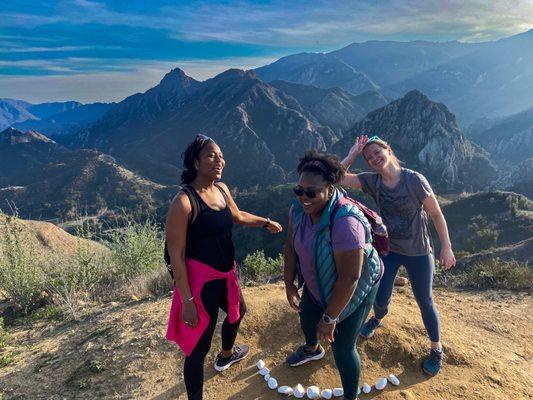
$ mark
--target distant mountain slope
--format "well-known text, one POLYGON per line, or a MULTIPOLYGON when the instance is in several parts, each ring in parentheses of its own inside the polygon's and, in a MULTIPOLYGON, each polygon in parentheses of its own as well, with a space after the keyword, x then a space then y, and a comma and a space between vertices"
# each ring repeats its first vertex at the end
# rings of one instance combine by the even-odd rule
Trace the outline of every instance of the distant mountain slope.
POLYGON ((36 130, 50 137, 68 134, 84 127, 87 127, 95 122, 105 114, 110 109, 116 104, 114 103, 93 103, 91 104, 81 105, 75 108, 53 114, 42 119, 38 120, 29 119, 12 125, 18 130, 36 130))
POLYGON ((528 158, 533 157, 533 107, 516 114, 501 118, 485 121, 485 126, 479 123, 471 129, 469 136, 474 142, 478 143, 488 151, 494 159, 505 165, 516 165, 528 158))
POLYGON ((296 157, 307 148, 324 149, 336 141, 337 137, 331 128, 323 126, 292 97, 261 81, 251 71, 229 70, 211 79, 200 83, 189 78, 177 68, 165 76, 159 85, 142 94, 131 96, 114 107, 82 136, 78 137, 77 144, 81 147, 89 146, 98 148, 115 156, 129 167, 156 181, 167 184, 178 183, 181 153, 198 132, 212 136, 221 146, 227 159, 225 180, 242 187, 279 182, 285 180, 285 175, 296 166, 296 157))
POLYGON ((10 126, 15 123, 20 122, 31 119, 38 119, 38 117, 34 115, 27 109, 30 105, 30 104, 21 100, 9 99, 5 98, 0 100, 0 131, 10 126))
POLYGON ((499 189, 510 191, 522 194, 533 200, 533 156, 516 165, 507 168, 503 168, 499 178, 495 183, 494 186, 499 189))
MULTIPOLYGON (((397 156, 405 163, 406 167, 417 170, 425 174, 433 185, 449 189, 470 188, 482 188, 496 178, 496 171, 489 159, 488 153, 480 147, 470 142, 459 130, 454 116, 443 104, 433 102, 419 91, 412 91, 400 99, 372 112, 354 126, 333 148, 337 154, 344 156, 352 145, 356 136, 363 134, 371 136, 378 135, 390 143, 397 156)), ((361 160, 359 166, 367 167, 361 160)))
POLYGON ((524 196, 512 192, 496 191, 491 191, 474 194, 457 200, 442 208, 451 234, 452 243, 456 249, 464 249, 466 244, 472 233, 468 231, 468 226, 476 216, 483 216, 490 227, 499 233, 495 247, 510 245, 533 237, 533 202, 524 196))
POLYGON ((308 85, 313 85, 318 87, 327 89, 335 87, 341 87, 355 95, 371 90, 375 90, 379 87, 370 80, 367 76, 335 57, 320 53, 301 53, 281 58, 272 64, 255 69, 258 77, 266 82, 270 82, 276 80, 281 80, 308 85))
POLYGON ((34 115, 41 119, 47 118, 55 114, 75 109, 81 106, 82 104, 76 101, 68 101, 64 102, 53 102, 36 104, 32 104, 28 106, 28 110, 34 115))
POLYGON ((68 153, 60 162, 49 164, 43 167, 43 178, 26 185, 0 189, 0 209, 9 210, 8 202, 14 203, 18 209, 21 217, 37 219, 60 218, 67 219, 76 217, 76 213, 82 212, 91 215, 106 209, 118 211, 123 208, 134 214, 147 216, 154 212, 160 199, 165 196, 164 187, 139 176, 117 164, 113 158, 94 150, 79 150, 68 153))
POLYGON ((368 41, 363 43, 354 43, 340 49, 327 54, 333 56, 367 75, 372 81, 381 86, 386 86, 410 78, 427 70, 474 51, 480 44, 471 44, 456 42, 440 42, 418 41, 405 42, 391 41, 368 41))
POLYGON ((8 128, 0 133, 0 188, 9 185, 24 185, 39 179, 43 178, 43 167, 51 163, 61 162, 64 156, 68 153, 67 149, 41 134, 36 132, 22 132, 13 128, 8 128))
POLYGON ((351 127, 356 122, 360 120, 370 112, 387 104, 388 102, 386 98, 376 91, 371 91, 355 96, 343 89, 338 87, 329 89, 324 89, 309 85, 305 85, 278 80, 270 82, 271 85, 293 97, 323 125, 331 127, 339 133, 351 127))
POLYGON ((459 120, 465 125, 481 117, 493 117, 507 115, 521 111, 533 104, 533 71, 531 67, 533 63, 533 29, 527 32, 497 41, 480 44, 475 51, 437 66, 399 83, 384 88, 386 94, 390 96, 398 96, 414 89, 420 90, 438 101, 443 101, 457 115, 459 120))

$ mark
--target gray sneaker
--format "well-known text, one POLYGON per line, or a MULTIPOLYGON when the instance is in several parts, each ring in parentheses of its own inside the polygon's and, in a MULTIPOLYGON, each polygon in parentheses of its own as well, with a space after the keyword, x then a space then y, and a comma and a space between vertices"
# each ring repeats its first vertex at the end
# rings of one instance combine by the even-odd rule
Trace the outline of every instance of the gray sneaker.
POLYGON ((359 334, 362 338, 367 339, 368 339, 373 336, 376 329, 381 326, 381 321, 374 317, 371 317, 362 327, 359 334))
POLYGON ((299 347, 296 351, 292 353, 287 357, 286 361, 289 366, 294 367, 299 366, 309 361, 318 360, 324 357, 325 353, 324 348, 319 344, 316 350, 310 350, 307 345, 303 345, 299 347))
POLYGON ((227 358, 223 358, 218 354, 215 361, 214 367, 216 371, 221 372, 229 368, 233 364, 241 361, 246 358, 249 352, 249 346, 245 344, 240 345, 235 345, 233 349, 233 354, 227 358))

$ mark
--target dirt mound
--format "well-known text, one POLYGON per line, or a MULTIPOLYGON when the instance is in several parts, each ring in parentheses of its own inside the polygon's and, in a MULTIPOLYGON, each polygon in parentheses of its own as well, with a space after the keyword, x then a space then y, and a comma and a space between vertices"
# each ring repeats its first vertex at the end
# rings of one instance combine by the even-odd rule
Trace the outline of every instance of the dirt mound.
MULTIPOLYGON (((23 232, 36 240, 37 246, 37 252, 40 257, 47 259, 51 256, 70 256, 76 253, 79 246, 87 246, 91 251, 98 252, 106 252, 106 247, 93 241, 85 240, 70 234, 52 223, 40 221, 17 219, 17 221, 22 226, 23 232)), ((0 215, 0 235, 3 235, 5 216, 0 215)))
MULTIPOLYGON (((429 379, 420 371, 420 364, 427 353, 428 344, 417 306, 410 288, 396 288, 390 314, 371 340, 358 344, 363 366, 363 381, 373 385, 377 379, 390 373, 396 374, 401 382, 399 387, 388 386, 384 391, 361 395, 361 399, 525 399, 533 397, 531 361, 533 354, 533 317, 530 311, 533 301, 529 295, 503 292, 468 293, 437 290, 435 296, 442 318, 443 341, 446 351, 445 367, 439 376, 429 379)), ((165 328, 170 302, 169 297, 157 300, 147 300, 122 304, 113 303, 97 308, 84 321, 52 324, 48 322, 12 330, 12 344, 4 351, 14 353, 14 361, 0 370, 0 391, 7 398, 56 399, 68 398, 89 399, 186 399, 181 374, 183 358, 175 346, 164 339, 165 328)), ((247 360, 218 375, 212 367, 220 337, 216 336, 206 364, 204 399, 276 399, 282 396, 268 389, 255 367, 256 361, 263 358, 280 384, 315 384, 321 387, 339 386, 340 382, 330 350, 324 359, 298 368, 289 368, 284 365, 285 356, 303 342, 296 314, 288 310, 282 285, 277 284, 244 289, 248 310, 238 340, 251 344, 251 353, 247 360)))

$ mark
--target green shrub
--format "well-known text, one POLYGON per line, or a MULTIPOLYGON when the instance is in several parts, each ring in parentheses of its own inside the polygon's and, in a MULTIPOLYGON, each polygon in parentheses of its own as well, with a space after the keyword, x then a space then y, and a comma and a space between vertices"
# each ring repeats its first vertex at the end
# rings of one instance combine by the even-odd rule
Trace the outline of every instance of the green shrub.
POLYGON ((45 286, 41 266, 39 263, 36 250, 36 243, 34 238, 24 232, 20 221, 16 218, 16 214, 12 216, 8 216, 0 212, 0 219, 2 234, 0 241, 0 288, 4 290, 10 299, 21 308, 22 312, 26 314, 34 307, 39 296, 45 286))
POLYGON ((499 233, 494 224, 489 224, 486 218, 480 215, 477 215, 471 219, 468 229, 470 234, 470 236, 466 244, 467 249, 473 252, 488 249, 494 246, 498 242, 499 233))
POLYGON ((2 350, 6 346, 9 341, 9 335, 6 331, 4 327, 3 320, 4 319, 0 317, 0 350, 2 350))
POLYGON ((163 243, 162 233, 156 224, 152 221, 148 220, 142 223, 137 223, 129 219, 124 228, 113 231, 110 235, 110 241, 109 246, 112 252, 112 258, 116 274, 123 279, 129 279, 134 278, 144 273, 156 270, 163 266, 163 243))
POLYGON ((459 274, 456 279, 456 285, 465 287, 469 287, 479 289, 495 289, 518 290, 533 290, 533 270, 526 264, 522 264, 516 261, 503 261, 496 258, 483 262, 477 263, 467 270, 459 274))
POLYGON ((284 263, 282 254, 279 254, 277 258, 266 257, 263 250, 259 250, 247 255, 242 263, 240 270, 240 275, 241 279, 244 283, 248 283, 252 282, 257 283, 267 283, 283 274, 284 263))

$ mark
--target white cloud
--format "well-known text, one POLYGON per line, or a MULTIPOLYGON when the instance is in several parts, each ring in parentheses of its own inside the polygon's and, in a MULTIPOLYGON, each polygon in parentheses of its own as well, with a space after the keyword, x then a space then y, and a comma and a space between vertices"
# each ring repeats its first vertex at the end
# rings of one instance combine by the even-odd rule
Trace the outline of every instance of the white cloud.
MULTIPOLYGON (((158 84, 165 74, 174 68, 179 67, 195 79, 204 80, 212 77, 219 73, 231 68, 251 69, 272 62, 274 58, 254 58, 240 58, 217 60, 179 60, 171 62, 149 62, 138 60, 133 61, 132 71, 105 72, 47 76, 4 76, 0 81, 0 98, 7 97, 21 99, 34 103, 50 101, 60 101, 75 100, 85 103, 101 101, 121 101, 126 97, 138 92, 143 92, 158 84)), ((41 60, 25 61, 26 66, 39 65, 49 68, 62 68, 41 60)), ((1 61, 0 65, 8 66, 11 62, 1 61)))

